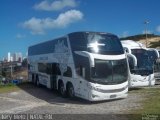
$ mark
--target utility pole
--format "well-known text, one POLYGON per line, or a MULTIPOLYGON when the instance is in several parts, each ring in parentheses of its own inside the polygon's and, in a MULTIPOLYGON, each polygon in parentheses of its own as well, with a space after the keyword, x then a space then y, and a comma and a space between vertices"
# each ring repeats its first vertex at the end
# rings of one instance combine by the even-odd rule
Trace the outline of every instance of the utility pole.
POLYGON ((145 29, 146 41, 146 47, 148 47, 148 43, 147 30, 147 26, 149 23, 149 21, 147 20, 144 21, 145 29))

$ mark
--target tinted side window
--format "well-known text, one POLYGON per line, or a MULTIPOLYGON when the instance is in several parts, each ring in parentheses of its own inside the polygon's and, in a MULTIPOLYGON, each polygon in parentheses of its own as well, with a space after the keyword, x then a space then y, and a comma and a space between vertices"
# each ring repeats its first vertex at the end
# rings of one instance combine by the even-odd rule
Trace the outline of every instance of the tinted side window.
POLYGON ((48 74, 52 74, 52 64, 51 63, 47 63, 46 68, 46 73, 48 74))
POLYGON ((86 57, 80 56, 75 54, 74 58, 75 60, 76 73, 80 76, 83 77, 84 74, 86 80, 90 80, 90 66, 89 59, 86 57))
POLYGON ((45 41, 47 42, 42 43, 29 47, 28 52, 28 54, 29 56, 34 55, 45 54, 49 53, 53 53, 55 48, 55 44, 57 44, 60 40, 60 42, 63 41, 66 47, 67 46, 68 46, 67 42, 67 38, 63 37, 61 38, 56 39, 49 41, 45 41))
POLYGON ((69 38, 72 50, 73 51, 87 51, 87 42, 85 38, 84 33, 75 33, 73 34, 69 34, 69 38))
POLYGON ((38 63, 38 71, 44 73, 46 73, 46 69, 47 67, 46 63, 38 63))
POLYGON ((61 75, 61 72, 59 68, 59 64, 57 63, 52 63, 52 69, 53 75, 61 75))
POLYGON ((67 67, 67 71, 65 72, 64 72, 63 76, 70 77, 72 77, 72 72, 70 67, 67 67))
POLYGON ((60 69, 59 68, 59 64, 57 63, 38 63, 38 71, 44 73, 51 75, 53 74, 54 75, 61 75, 60 69))

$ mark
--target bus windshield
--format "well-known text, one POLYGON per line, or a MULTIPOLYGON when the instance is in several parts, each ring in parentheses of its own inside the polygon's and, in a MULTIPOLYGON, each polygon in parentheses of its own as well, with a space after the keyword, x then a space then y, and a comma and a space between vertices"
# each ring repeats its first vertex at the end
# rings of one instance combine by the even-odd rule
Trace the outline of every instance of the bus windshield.
POLYGON ((124 54, 123 48, 121 44, 119 39, 116 36, 108 34, 92 33, 88 33, 87 36, 87 43, 88 41, 87 47, 89 52, 101 54, 124 54))
POLYGON ((154 61, 158 58, 157 57, 154 51, 151 51, 143 49, 132 49, 132 54, 135 55, 136 59, 137 57, 137 67, 130 71, 135 73, 137 74, 144 75, 148 75, 153 73, 153 65, 154 61))
POLYGON ((91 73, 91 77, 92 81, 93 81, 100 84, 119 84, 124 82, 127 81, 128 77, 128 72, 127 63, 126 59, 118 60, 103 60, 95 59, 95 67, 92 68, 91 73))

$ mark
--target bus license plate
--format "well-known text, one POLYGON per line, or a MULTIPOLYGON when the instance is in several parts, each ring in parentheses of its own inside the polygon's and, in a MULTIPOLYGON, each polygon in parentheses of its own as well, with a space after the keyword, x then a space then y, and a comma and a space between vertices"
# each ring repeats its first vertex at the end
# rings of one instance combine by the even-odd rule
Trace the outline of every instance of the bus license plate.
POLYGON ((115 93, 114 95, 110 95, 110 98, 116 98, 116 97, 115 93))

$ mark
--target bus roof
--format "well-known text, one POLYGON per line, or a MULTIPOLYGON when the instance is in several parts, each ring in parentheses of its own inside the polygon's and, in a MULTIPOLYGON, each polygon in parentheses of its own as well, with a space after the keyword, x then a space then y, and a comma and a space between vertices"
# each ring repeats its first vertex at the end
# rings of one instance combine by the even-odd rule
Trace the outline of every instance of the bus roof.
POLYGON ((111 33, 106 32, 102 32, 90 31, 78 31, 76 32, 72 32, 67 34, 63 36, 57 37, 50 40, 44 41, 30 46, 28 47, 33 47, 33 46, 47 42, 61 38, 66 37, 64 36, 71 35, 77 33, 95 33, 106 34, 115 36, 117 36, 111 33))
POLYGON ((123 47, 128 47, 132 49, 133 48, 143 48, 144 50, 145 47, 142 43, 131 40, 122 40, 121 42, 123 47))

